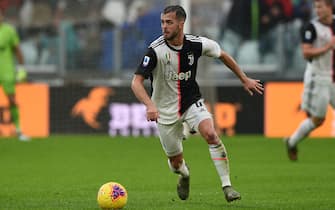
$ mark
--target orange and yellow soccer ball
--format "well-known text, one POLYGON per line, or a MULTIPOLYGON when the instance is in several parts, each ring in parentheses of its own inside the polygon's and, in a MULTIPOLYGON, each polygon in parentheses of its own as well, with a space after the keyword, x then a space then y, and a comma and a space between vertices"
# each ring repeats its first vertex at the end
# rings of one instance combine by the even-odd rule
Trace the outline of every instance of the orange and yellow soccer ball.
POLYGON ((120 184, 116 182, 109 182, 104 184, 100 187, 100 188, 98 192, 97 199, 98 204, 101 209, 108 210, 112 210, 121 209, 126 205, 128 196, 126 189, 120 184))

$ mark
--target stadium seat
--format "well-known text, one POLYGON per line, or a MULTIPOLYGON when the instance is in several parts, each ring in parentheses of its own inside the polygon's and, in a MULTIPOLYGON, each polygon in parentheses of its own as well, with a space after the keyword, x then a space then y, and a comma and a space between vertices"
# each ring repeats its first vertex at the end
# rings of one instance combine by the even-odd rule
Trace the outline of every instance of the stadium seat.
POLYGON ((36 64, 38 59, 38 53, 37 48, 33 41, 31 40, 27 40, 23 42, 22 41, 21 46, 22 52, 24 56, 25 60, 25 64, 36 64))
POLYGON ((113 67, 113 60, 114 54, 113 49, 114 31, 111 29, 107 30, 106 30, 101 33, 101 39, 102 45, 101 43, 102 49, 100 63, 100 68, 104 71, 112 71, 113 67))
POLYGON ((243 65, 252 64, 259 64, 260 62, 260 58, 258 46, 258 42, 256 41, 245 41, 242 45, 238 50, 237 53, 237 57, 236 59, 238 63, 243 65))
POLYGON ((238 48, 239 48, 241 41, 242 43, 242 38, 236 33, 233 31, 228 29, 228 30, 225 31, 224 36, 220 43, 222 48, 229 54, 233 56, 234 57, 236 56, 238 48))

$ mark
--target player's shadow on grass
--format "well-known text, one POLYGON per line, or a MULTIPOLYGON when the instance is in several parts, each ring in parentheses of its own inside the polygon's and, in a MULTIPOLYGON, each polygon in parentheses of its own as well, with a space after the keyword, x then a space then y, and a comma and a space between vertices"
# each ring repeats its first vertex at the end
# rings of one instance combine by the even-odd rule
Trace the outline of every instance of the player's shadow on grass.
POLYGON ((171 199, 171 205, 175 204, 176 209, 181 209, 186 208, 184 209, 201 210, 209 210, 234 209, 263 210, 270 210, 279 209, 274 207, 255 205, 250 205, 242 204, 243 201, 236 201, 229 203, 228 203, 224 200, 224 196, 223 195, 222 200, 223 201, 213 202, 206 202, 201 200, 201 199, 197 200, 196 198, 190 198, 186 201, 178 200, 180 199, 176 198, 171 199))

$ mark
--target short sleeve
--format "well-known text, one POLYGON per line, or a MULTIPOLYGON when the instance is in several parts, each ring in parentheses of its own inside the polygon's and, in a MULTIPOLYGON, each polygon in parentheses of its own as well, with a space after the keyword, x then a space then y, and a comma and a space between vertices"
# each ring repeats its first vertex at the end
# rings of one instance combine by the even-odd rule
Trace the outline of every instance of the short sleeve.
POLYGON ((301 37, 302 43, 311 44, 315 41, 317 34, 316 36, 316 31, 314 25, 311 23, 308 24, 302 27, 301 32, 301 37))
POLYGON ((11 39, 11 46, 13 47, 18 46, 20 41, 19 38, 19 37, 15 29, 15 27, 14 29, 11 25, 9 28, 9 32, 11 39))
POLYGON ((220 57, 221 53, 221 48, 217 42, 213 40, 203 37, 201 37, 202 43, 202 55, 203 55, 211 57, 215 57, 216 58, 220 57))
POLYGON ((142 75, 144 78, 148 79, 151 75, 152 72, 155 68, 157 64, 157 57, 155 51, 151 48, 149 48, 147 52, 142 59, 142 60, 135 73, 136 74, 142 75))

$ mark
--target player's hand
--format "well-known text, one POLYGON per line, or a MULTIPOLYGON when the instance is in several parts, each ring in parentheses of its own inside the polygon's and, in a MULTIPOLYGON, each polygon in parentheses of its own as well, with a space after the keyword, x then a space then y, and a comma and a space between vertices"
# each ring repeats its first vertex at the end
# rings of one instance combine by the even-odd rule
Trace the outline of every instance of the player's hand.
POLYGON ((261 95, 263 95, 264 88, 261 82, 259 81, 261 80, 256 80, 249 78, 247 78, 243 85, 245 90, 252 96, 254 93, 255 92, 261 95))
POLYGON ((151 106, 147 106, 147 121, 153 121, 157 122, 159 115, 157 108, 153 105, 149 105, 151 106))
POLYGON ((27 73, 26 69, 22 66, 20 66, 17 68, 16 77, 16 81, 20 83, 21 82, 25 82, 27 79, 27 73))

